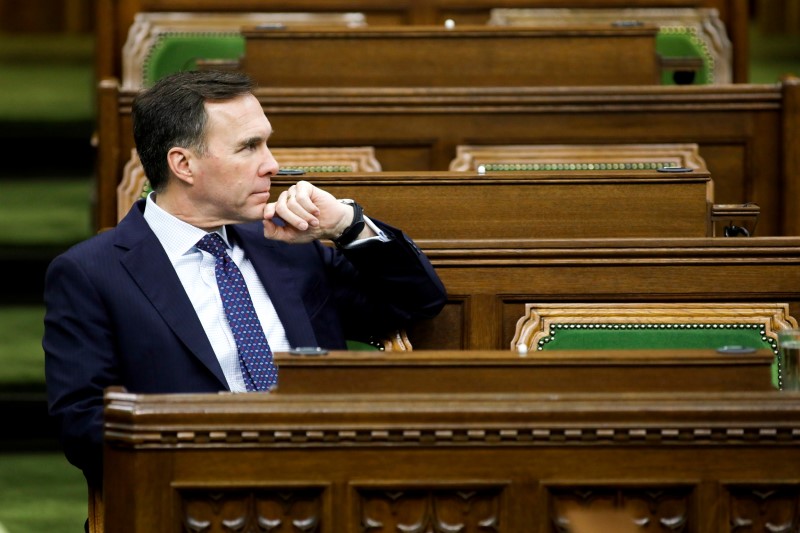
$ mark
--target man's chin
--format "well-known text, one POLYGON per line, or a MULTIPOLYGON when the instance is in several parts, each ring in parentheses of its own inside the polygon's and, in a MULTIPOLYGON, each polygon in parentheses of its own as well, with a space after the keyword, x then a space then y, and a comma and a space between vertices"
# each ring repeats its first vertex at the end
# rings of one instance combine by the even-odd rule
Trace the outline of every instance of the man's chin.
POLYGON ((243 208, 240 213, 242 222, 246 222, 259 221, 263 220, 264 214, 269 197, 269 193, 264 193, 262 194, 255 194, 251 196, 247 204, 243 208))

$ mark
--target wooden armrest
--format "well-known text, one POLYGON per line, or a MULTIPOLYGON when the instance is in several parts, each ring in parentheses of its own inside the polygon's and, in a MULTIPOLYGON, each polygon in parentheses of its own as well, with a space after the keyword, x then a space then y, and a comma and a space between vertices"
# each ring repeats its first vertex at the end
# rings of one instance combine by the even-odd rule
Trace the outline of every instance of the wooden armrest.
POLYGON ((92 486, 88 486, 88 529, 89 533, 104 533, 104 507, 102 494, 102 490, 92 486))
POLYGON ((410 351, 413 349, 405 330, 397 330, 390 336, 383 341, 384 345, 384 351, 410 351))
POLYGON ((743 204, 714 204, 711 209, 711 221, 713 226, 713 236, 750 236, 754 235, 760 212, 760 208, 757 204, 751 203, 743 204), (718 225, 721 226, 718 230, 718 225))

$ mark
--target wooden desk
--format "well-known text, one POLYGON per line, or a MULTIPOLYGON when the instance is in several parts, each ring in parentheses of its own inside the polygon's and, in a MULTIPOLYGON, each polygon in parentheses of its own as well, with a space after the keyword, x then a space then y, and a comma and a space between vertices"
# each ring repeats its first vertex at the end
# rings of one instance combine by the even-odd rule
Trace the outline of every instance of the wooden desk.
MULTIPOLYGON (((326 88, 261 89, 257 94, 277 133, 270 141, 275 147, 342 146, 373 146, 384 171, 421 171, 446 170, 456 154, 458 144, 604 144, 696 142, 714 181, 714 201, 723 204, 756 203, 760 208, 758 235, 800 235, 800 213, 792 200, 800 195, 800 160, 795 155, 800 132, 800 82, 795 79, 782 85, 743 85, 679 87, 529 88, 362 89, 326 88)), ((96 227, 109 227, 117 222, 116 189, 133 146, 129 109, 134 92, 120 90, 111 79, 101 85, 100 102, 96 227)))
POLYGON ((480 26, 460 26, 450 29, 440 26, 370 26, 354 28, 321 27, 317 28, 250 29, 242 30, 246 43, 242 69, 251 75, 261 87, 289 88, 294 87, 441 87, 633 85, 659 84, 661 73, 655 46, 656 26, 616 27, 610 24, 603 27, 594 26, 562 28, 527 28, 480 26))
POLYGON ((657 39, 657 50, 661 57, 664 73, 672 73, 671 80, 676 82, 675 71, 683 71, 684 83, 726 83, 732 83, 732 48, 725 25, 719 17, 719 10, 712 8, 670 6, 661 8, 647 7, 642 8, 620 7, 601 8, 555 7, 533 8, 497 8, 492 11, 488 25, 513 26, 551 27, 579 24, 605 24, 622 21, 630 23, 652 23, 663 29, 657 39), (684 43, 693 42, 698 44, 696 51, 701 57, 685 54, 686 50, 676 53, 681 47, 672 48, 664 45, 677 34, 684 35, 687 39, 684 43), (704 68, 708 70, 694 80, 695 73, 704 68), (692 72, 691 79, 684 77, 692 72))
POLYGON ((795 505, 800 495, 800 396, 776 392, 615 393, 283 394, 171 395, 108 394, 105 415, 105 530, 116 533, 250 530, 274 528, 332 533, 356 531, 439 531, 550 532, 556 523, 566 527, 568 510, 576 508, 595 510, 632 506, 639 523, 678 524, 688 532, 716 533, 744 523, 757 532, 771 527, 789 530, 796 525, 795 505))
POLYGON ((280 371, 279 394, 416 393, 461 393, 476 392, 497 394, 535 392, 569 393, 577 392, 734 391, 772 391, 770 368, 774 355, 769 349, 751 354, 722 354, 712 350, 664 350, 531 352, 523 354, 508 349, 497 351, 480 350, 460 351, 416 350, 409 352, 334 352, 319 356, 300 356, 278 353, 275 359, 280 371))
MULTIPOLYGON (((272 0, 231 0, 222 3, 216 0, 96 0, 95 20, 103 22, 97 25, 96 70, 98 79, 109 77, 121 78, 121 51, 136 12, 238 12, 249 11, 272 12, 359 12, 364 14, 369 25, 402 24, 421 25, 442 24, 448 18, 459 24, 484 24, 489 20, 491 9, 499 7, 513 8, 553 6, 553 0, 428 0, 422 1, 400 0, 272 0)), ((667 3, 663 0, 561 0, 558 7, 665 7, 709 7, 717 9, 733 44, 734 82, 746 82, 748 78, 748 32, 749 10, 747 0, 671 0, 667 3)))
MULTIPOLYGON (((567 238, 711 236, 710 209, 713 202, 713 184, 708 173, 699 170, 691 173, 674 174, 649 171, 524 172, 386 172, 357 174, 337 173, 313 173, 303 177, 340 198, 355 198, 363 205, 368 215, 400 228, 414 239, 470 239, 479 236, 486 239, 528 238, 533 237, 567 238)), ((274 181, 274 198, 283 189, 296 182, 297 177, 277 177, 274 181)))
POLYGON ((442 313, 432 320, 409 330, 409 337, 414 349, 510 349, 518 319, 525 314, 525 303, 695 302, 700 303, 774 302, 788 303, 791 316, 800 317, 800 238, 747 238, 677 239, 594 239, 487 241, 417 241, 434 265, 448 292, 449 301, 442 313))

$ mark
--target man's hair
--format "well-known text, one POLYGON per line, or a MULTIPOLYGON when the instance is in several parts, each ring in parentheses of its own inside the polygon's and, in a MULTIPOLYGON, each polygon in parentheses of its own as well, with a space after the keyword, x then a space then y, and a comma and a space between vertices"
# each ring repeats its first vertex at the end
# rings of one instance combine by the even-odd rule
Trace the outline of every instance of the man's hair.
POLYGON ((145 173, 153 190, 160 191, 166 186, 169 176, 167 153, 174 147, 193 149, 202 155, 206 153, 205 127, 207 120, 205 101, 224 101, 252 93, 254 82, 244 73, 220 71, 190 71, 176 73, 163 78, 151 87, 140 92, 134 100, 132 108, 133 135, 138 154, 145 173))

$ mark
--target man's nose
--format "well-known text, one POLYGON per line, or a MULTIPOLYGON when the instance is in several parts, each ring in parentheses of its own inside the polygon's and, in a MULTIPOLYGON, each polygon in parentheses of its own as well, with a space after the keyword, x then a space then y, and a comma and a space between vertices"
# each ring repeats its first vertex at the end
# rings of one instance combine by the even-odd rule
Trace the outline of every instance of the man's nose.
POLYGON ((266 149, 266 156, 259 169, 261 175, 270 176, 276 175, 279 170, 279 166, 276 160, 269 149, 266 149))

